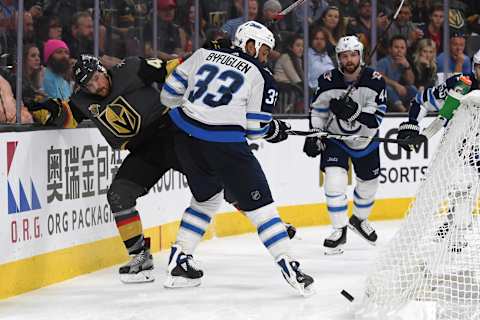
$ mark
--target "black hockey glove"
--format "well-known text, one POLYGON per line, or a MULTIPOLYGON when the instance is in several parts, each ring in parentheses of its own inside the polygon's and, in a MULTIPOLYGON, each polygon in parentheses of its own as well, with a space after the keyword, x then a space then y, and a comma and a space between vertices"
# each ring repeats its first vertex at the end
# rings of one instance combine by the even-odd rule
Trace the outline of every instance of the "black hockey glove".
POLYGON ((413 150, 414 146, 415 145, 421 142, 420 135, 419 133, 420 129, 417 121, 413 120, 409 120, 409 121, 401 123, 398 129, 397 139, 406 140, 412 141, 409 143, 400 143, 399 145, 405 150, 409 151, 413 150))
POLYGON ((361 109, 357 103, 347 96, 343 99, 331 99, 329 106, 332 113, 335 114, 337 118, 346 121, 351 122, 357 119, 361 112, 361 109))
POLYGON ((36 122, 38 122, 44 125, 58 125, 63 122, 64 119, 61 117, 63 109, 62 106, 62 100, 50 98, 43 101, 31 103, 27 105, 28 109, 32 114, 36 122))
POLYGON ((308 156, 314 158, 321 154, 321 152, 325 149, 325 145, 322 141, 321 138, 315 137, 307 137, 304 144, 303 151, 308 156))
POLYGON ((265 136, 264 137, 265 140, 271 143, 277 143, 285 140, 289 137, 286 131, 290 130, 291 128, 290 124, 281 120, 273 119, 269 124, 269 129, 265 136))

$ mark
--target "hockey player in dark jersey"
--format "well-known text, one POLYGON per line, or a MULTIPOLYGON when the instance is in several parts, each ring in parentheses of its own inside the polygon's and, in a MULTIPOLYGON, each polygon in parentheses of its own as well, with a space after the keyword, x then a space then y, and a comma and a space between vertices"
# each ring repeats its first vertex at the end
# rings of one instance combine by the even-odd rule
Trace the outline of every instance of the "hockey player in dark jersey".
POLYGON ((79 88, 67 101, 52 99, 30 106, 30 110, 38 121, 48 125, 56 125, 62 127, 76 127, 83 119, 91 119, 113 149, 126 149, 130 151, 113 179, 107 194, 108 201, 121 237, 132 260, 119 269, 120 277, 123 282, 146 282, 154 280, 152 273, 153 261, 149 249, 149 239, 144 237, 140 216, 135 207, 137 198, 147 194, 150 188, 171 168, 180 170, 173 149, 173 137, 170 131, 170 121, 167 114, 169 109, 161 104, 159 90, 154 87, 154 83, 164 84, 166 75, 181 62, 175 59, 168 62, 157 59, 145 59, 137 57, 128 58, 107 71, 96 57, 88 55, 82 55, 74 67, 75 81, 79 88))
MULTIPOLYGON (((342 247, 347 241, 347 227, 361 235, 366 240, 373 246, 377 239, 377 234, 367 219, 373 206, 378 185, 380 162, 378 143, 370 140, 352 141, 322 140, 316 137, 310 137, 305 140, 304 151, 309 157, 315 157, 321 154, 321 170, 325 172, 325 184, 324 189, 327 202, 327 207, 334 230, 324 241, 325 254, 339 254, 343 252, 342 247), (347 190, 348 182, 348 177, 347 173, 349 158, 352 162, 357 182, 354 190, 353 209, 353 214, 349 220, 347 214, 348 206, 347 190)), ((339 67, 321 75, 318 80, 318 86, 312 106, 311 117, 311 127, 332 133, 345 134, 357 134, 373 137, 378 134, 378 130, 386 111, 386 95, 385 82, 381 74, 368 67, 363 68, 363 46, 356 36, 348 36, 340 39, 336 47, 337 58, 339 62, 339 67), (343 98, 349 85, 356 81, 355 87, 347 97, 343 98)))
MULTIPOLYGON (((426 87, 423 91, 418 93, 415 98, 410 101, 409 120, 400 124, 398 134, 398 139, 415 139, 420 133, 420 128, 419 124, 428 112, 439 112, 450 91, 456 87, 462 76, 466 76, 472 81, 470 90, 476 90, 480 89, 480 50, 473 56, 472 69, 472 73, 464 75, 460 74, 453 75, 444 82, 434 87, 426 87)), ((401 145, 404 149, 409 150, 412 148, 408 145, 401 145)))

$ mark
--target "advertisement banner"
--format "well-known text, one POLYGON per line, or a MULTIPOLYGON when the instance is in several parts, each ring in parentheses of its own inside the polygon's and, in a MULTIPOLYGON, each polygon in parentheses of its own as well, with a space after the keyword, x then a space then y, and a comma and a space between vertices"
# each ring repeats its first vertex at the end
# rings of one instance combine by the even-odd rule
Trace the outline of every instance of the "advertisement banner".
MULTIPOLYGON (((0 240, 0 264, 115 236, 118 234, 106 197, 110 182, 128 153, 112 150, 95 127, 69 130, 55 130, 0 134, 0 240)), ((262 140, 250 142, 251 148, 263 167, 278 206, 291 206, 325 202, 318 158, 309 158, 302 152, 304 137, 292 136, 287 141, 277 144, 271 144, 262 140)), ((406 152, 394 144, 380 144, 381 161, 379 199, 404 198, 413 197, 441 136, 439 133, 435 138, 415 152, 406 152)), ((185 176, 171 169, 152 189, 149 194, 139 199, 137 206, 145 229, 178 220, 190 201, 190 194, 185 176)), ((405 119, 397 118, 385 118, 379 136, 395 137, 397 126, 405 119)), ((290 120, 294 129, 308 130, 308 120, 290 120)), ((219 212, 235 211, 232 206, 225 203, 219 212)), ((353 192, 354 177, 352 175, 349 193, 353 192)))

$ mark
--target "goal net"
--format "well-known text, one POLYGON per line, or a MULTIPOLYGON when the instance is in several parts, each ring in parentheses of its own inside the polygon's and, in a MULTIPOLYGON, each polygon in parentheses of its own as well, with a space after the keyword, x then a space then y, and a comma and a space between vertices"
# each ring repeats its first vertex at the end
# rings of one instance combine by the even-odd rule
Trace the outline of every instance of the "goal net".
POLYGON ((480 319, 480 241, 479 208, 480 174, 480 90, 476 90, 464 97, 461 105, 448 125, 423 181, 399 230, 385 248, 381 250, 375 264, 374 271, 368 276, 362 308, 356 315, 357 319, 390 319, 441 320, 445 319, 460 320, 480 319))

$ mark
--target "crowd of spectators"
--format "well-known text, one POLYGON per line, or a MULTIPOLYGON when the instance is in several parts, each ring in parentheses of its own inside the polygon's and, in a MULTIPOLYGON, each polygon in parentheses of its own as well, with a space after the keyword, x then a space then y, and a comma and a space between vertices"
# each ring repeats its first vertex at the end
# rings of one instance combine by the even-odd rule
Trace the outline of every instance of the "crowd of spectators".
MULTIPOLYGON (((366 57, 371 49, 372 5, 371 0, 308 0, 308 17, 304 17, 304 10, 300 7, 278 22, 274 22, 274 16, 295 0, 199 0, 199 43, 220 38, 233 38, 236 30, 246 17, 261 22, 269 27, 276 37, 276 48, 272 52, 269 65, 281 89, 278 113, 303 113, 304 81, 307 81, 311 96, 320 75, 336 66, 335 46, 340 37, 354 33, 365 45, 366 57), (304 19, 308 20, 309 42, 304 44, 304 19), (308 66, 304 66, 304 53, 308 58, 308 66), (244 14, 245 2, 248 2, 248 11, 244 14)), ((470 56, 480 47, 480 0, 450 0, 449 23, 449 70, 444 70, 443 33, 444 17, 443 4, 437 0, 406 1, 385 37, 381 37, 399 3, 379 0, 376 21, 379 46, 377 54, 377 68, 385 77, 388 87, 388 104, 390 112, 408 112, 409 101, 418 91, 437 82, 439 73, 471 72, 470 56)), ((73 90, 71 67, 81 53, 94 53, 94 41, 93 0, 26 0, 23 15, 23 105, 49 97, 67 99, 73 90)), ((155 41, 159 57, 167 59, 191 54, 194 48, 195 22, 195 0, 157 0, 157 33, 153 32, 153 0, 100 0, 100 25, 98 29, 99 54, 107 67, 117 63, 126 56, 137 55, 148 57, 154 56, 155 41)), ((0 122, 14 122, 15 118, 10 109, 16 92, 15 67, 18 30, 18 0, 0 0, 0 122)), ((22 117, 22 122, 32 122, 31 117, 22 117)))

